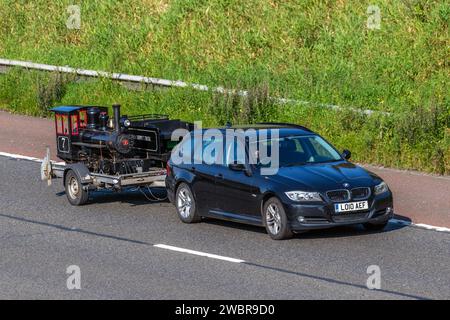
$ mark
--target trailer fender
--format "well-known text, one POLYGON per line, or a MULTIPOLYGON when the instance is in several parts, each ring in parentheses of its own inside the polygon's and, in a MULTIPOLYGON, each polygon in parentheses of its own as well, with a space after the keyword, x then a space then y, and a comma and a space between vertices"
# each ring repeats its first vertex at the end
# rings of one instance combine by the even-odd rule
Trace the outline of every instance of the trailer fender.
POLYGON ((66 175, 69 170, 73 170, 77 176, 80 180, 82 184, 88 184, 93 182, 93 178, 90 174, 89 170, 84 164, 80 163, 75 163, 73 164, 67 164, 65 170, 64 169, 63 183, 65 186, 66 175))

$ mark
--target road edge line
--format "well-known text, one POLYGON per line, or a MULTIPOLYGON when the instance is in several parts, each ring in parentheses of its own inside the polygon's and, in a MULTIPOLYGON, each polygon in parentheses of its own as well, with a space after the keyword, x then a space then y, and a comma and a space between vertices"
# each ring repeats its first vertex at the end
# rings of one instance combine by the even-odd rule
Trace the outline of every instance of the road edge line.
POLYGON ((36 162, 42 162, 42 159, 37 158, 33 157, 16 154, 9 153, 5 152, 0 152, 0 156, 2 156, 11 158, 15 159, 26 160, 36 162))
POLYGON ((401 225, 414 227, 420 229, 424 229, 433 231, 450 233, 450 228, 444 227, 435 226, 421 223, 415 223, 399 219, 394 218, 389 220, 390 223, 402 224, 401 225))
MULTIPOLYGON (((23 160, 35 162, 42 163, 43 159, 38 158, 34 157, 21 155, 19 154, 15 154, 4 152, 0 152, 0 156, 2 156, 10 158, 19 160, 23 160)), ((59 162, 52 160, 50 161, 54 164, 66 165, 65 164, 65 162, 59 162)))

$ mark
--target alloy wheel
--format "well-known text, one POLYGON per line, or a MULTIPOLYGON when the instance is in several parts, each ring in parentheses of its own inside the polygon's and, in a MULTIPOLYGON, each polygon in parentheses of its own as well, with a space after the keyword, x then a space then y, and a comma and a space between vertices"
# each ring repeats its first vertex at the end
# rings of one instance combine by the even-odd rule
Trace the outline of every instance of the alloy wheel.
POLYGON ((271 204, 267 207, 266 214, 266 220, 267 226, 270 232, 275 235, 279 233, 281 228, 281 217, 279 213, 279 209, 277 205, 273 204, 271 204))
POLYGON ((190 193, 186 188, 181 188, 178 192, 177 203, 177 207, 180 214, 183 218, 187 218, 190 216, 192 205, 192 201, 190 193))

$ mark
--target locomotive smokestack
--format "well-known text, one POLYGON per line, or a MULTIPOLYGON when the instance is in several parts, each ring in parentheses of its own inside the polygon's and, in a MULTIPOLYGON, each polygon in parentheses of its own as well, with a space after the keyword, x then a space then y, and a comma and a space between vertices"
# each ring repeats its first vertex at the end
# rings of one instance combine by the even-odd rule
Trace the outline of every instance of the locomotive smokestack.
POLYGON ((120 132, 120 104, 113 104, 112 106, 113 110, 114 122, 114 129, 116 132, 120 132))

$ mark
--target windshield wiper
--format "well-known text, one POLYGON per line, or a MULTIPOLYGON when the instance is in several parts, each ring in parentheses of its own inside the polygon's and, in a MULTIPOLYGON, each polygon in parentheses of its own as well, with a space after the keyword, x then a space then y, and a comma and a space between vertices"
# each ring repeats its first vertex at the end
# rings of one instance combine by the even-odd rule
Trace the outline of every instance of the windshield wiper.
POLYGON ((302 165, 315 164, 327 163, 340 161, 340 159, 336 160, 337 159, 331 159, 329 160, 320 161, 306 162, 295 162, 284 165, 279 166, 282 167, 290 167, 300 165, 298 166, 302 165))
POLYGON ((290 167, 300 165, 305 165, 310 163, 307 162, 293 162, 295 163, 284 164, 286 165, 281 165, 281 167, 290 167))
POLYGON ((343 159, 336 159, 338 160, 334 159, 329 159, 331 160, 327 160, 315 162, 313 163, 320 163, 318 164, 322 163, 326 163, 333 162, 341 161, 343 159))

